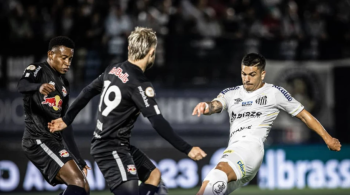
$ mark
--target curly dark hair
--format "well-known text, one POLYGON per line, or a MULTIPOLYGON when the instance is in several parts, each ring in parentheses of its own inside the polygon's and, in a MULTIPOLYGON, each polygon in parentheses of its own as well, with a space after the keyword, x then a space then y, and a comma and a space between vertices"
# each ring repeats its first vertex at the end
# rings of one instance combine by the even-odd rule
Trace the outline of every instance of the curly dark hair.
POLYGON ((49 47, 48 50, 50 50, 54 47, 58 46, 62 46, 61 45, 69 48, 74 49, 75 45, 75 43, 69 38, 65 36, 59 36, 52 38, 49 43, 49 47))

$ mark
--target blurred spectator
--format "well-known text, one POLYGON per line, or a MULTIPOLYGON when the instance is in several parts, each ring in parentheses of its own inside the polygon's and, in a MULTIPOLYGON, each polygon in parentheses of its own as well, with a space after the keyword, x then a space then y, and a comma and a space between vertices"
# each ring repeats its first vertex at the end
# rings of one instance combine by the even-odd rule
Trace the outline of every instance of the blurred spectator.
POLYGON ((104 41, 107 45, 107 48, 110 59, 118 61, 121 61, 123 56, 124 57, 126 53, 125 49, 126 39, 127 37, 131 31, 133 26, 129 17, 129 16, 124 13, 124 10, 122 10, 120 5, 115 5, 110 8, 109 14, 107 17, 105 21, 105 32, 104 41))
MULTIPOLYGON (((330 1, 308 0, 197 0, 110 0, 106 1, 90 0, 57 0, 51 1, 39 0, 2 0, 0 4, 2 27, 7 30, 0 32, 5 39, 3 44, 17 47, 16 52, 8 51, 3 49, 1 57, 2 62, 6 62, 9 56, 20 55, 34 56, 36 60, 41 60, 43 54, 36 51, 37 47, 42 49, 49 39, 57 35, 65 35, 70 37, 76 42, 77 46, 73 69, 75 80, 79 83, 89 82, 109 64, 113 61, 121 61, 127 59, 127 51, 125 45, 130 32, 136 25, 154 28, 159 38, 156 52, 157 58, 154 69, 148 73, 158 81, 169 86, 176 87, 207 84, 220 85, 221 81, 239 81, 239 68, 231 65, 239 63, 239 59, 246 53, 251 52, 261 53, 270 59, 298 60, 321 59, 336 59, 350 57, 350 15, 348 11, 350 6, 347 0, 330 1), (36 48, 28 50, 34 44, 36 48)), ((1 69, 6 69, 6 65, 1 69)))
POLYGON ((10 34, 10 38, 12 42, 20 42, 29 39, 33 36, 33 33, 29 23, 28 19, 25 14, 21 3, 15 3, 13 8, 12 9, 8 18, 11 32, 10 34))

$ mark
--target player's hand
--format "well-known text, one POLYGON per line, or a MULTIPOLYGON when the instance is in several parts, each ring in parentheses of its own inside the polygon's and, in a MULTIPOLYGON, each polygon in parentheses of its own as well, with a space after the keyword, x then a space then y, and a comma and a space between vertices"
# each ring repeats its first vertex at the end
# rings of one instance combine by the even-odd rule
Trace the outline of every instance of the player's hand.
POLYGON ((193 147, 189 153, 188 152, 188 157, 189 157, 193 160, 197 161, 203 159, 207 155, 201 148, 197 147, 193 147))
POLYGON ((192 115, 197 115, 199 118, 201 114, 208 114, 209 112, 209 108, 210 107, 206 108, 207 107, 207 103, 206 102, 202 102, 198 104, 194 109, 192 115))
POLYGON ((85 174, 85 177, 87 177, 88 170, 92 170, 91 169, 87 164, 83 169, 83 173, 85 174))
POLYGON ((333 151, 340 151, 341 149, 341 145, 338 139, 331 137, 330 137, 324 141, 326 142, 326 143, 329 149, 333 151))
POLYGON ((53 133, 57 131, 60 131, 66 128, 67 127, 66 123, 61 119, 63 118, 57 118, 59 119, 52 120, 52 121, 48 123, 48 127, 51 133, 53 133))
POLYGON ((41 85, 39 89, 39 92, 44 95, 46 96, 50 93, 54 91, 55 91, 55 86, 47 83, 45 83, 41 85))

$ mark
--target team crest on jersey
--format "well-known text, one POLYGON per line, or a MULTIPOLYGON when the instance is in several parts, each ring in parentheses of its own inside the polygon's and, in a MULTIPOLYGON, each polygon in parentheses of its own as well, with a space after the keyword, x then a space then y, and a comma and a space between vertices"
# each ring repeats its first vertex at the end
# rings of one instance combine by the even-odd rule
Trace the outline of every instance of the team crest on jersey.
POLYGON ((267 97, 265 94, 265 96, 257 98, 255 101, 255 103, 259 104, 260 105, 266 105, 267 103, 267 97))
POLYGON ((154 97, 155 95, 155 93, 152 87, 147 87, 145 91, 145 94, 149 97, 154 97))
POLYGON ((67 91, 65 87, 63 85, 62 87, 62 92, 64 97, 66 97, 67 93, 67 91))
POLYGON ((242 99, 238 98, 233 100, 236 102, 233 104, 238 104, 243 101, 242 99))
POLYGON ((60 157, 69 157, 69 153, 65 150, 61 150, 60 152, 59 150, 60 157))
POLYGON ((27 70, 31 70, 32 71, 36 69, 36 66, 34 65, 30 65, 25 69, 27 70))
POLYGON ((129 81, 128 76, 129 76, 128 73, 122 73, 123 71, 123 69, 119 67, 118 68, 114 67, 112 67, 114 68, 110 70, 109 74, 112 74, 118 77, 123 83, 127 83, 129 81))
POLYGON ((136 169, 135 165, 127 165, 127 169, 130 174, 135 175, 136 175, 137 172, 136 169))
POLYGON ((226 187, 226 183, 222 181, 219 181, 215 183, 212 188, 212 191, 214 195, 223 195, 225 191, 226 187))
POLYGON ((59 97, 61 96, 57 95, 54 97, 50 97, 44 96, 44 101, 41 102, 41 104, 46 104, 50 107, 51 107, 56 111, 61 110, 62 108, 63 100, 59 97))

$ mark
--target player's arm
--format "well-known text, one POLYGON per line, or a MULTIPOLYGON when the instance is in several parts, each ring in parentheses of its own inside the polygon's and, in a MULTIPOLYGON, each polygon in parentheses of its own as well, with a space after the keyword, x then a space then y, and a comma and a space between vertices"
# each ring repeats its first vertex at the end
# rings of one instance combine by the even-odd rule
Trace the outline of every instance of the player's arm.
POLYGON ((62 132, 62 136, 65 144, 69 151, 73 156, 73 158, 76 162, 78 165, 80 169, 84 171, 85 175, 87 175, 87 169, 91 169, 86 163, 84 159, 81 156, 75 141, 74 139, 73 130, 71 126, 69 126, 63 131, 62 132))
MULTIPOLYGON (((66 146, 70 152, 73 156, 74 160, 76 161, 78 165, 81 170, 84 170, 86 176, 87 173, 87 170, 84 169, 90 169, 90 167, 88 167, 85 161, 81 156, 75 141, 73 133, 73 129, 70 127, 69 127, 64 131, 62 131, 61 135, 62 135, 64 142, 66 145, 66 146)), ((64 115, 68 109, 69 105, 69 94, 65 99, 65 103, 62 110, 62 115, 64 115)))
POLYGON ((330 150, 336 151, 340 151, 341 147, 341 145, 338 139, 334 138, 326 131, 318 120, 307 111, 308 110, 303 109, 303 110, 295 116, 298 118, 306 124, 308 128, 309 128, 316 132, 325 142, 330 150))
POLYGON ((205 152, 198 147, 193 147, 176 134, 168 122, 164 118, 161 113, 158 107, 157 103, 155 99, 155 93, 153 87, 150 82, 144 82, 146 83, 141 83, 133 89, 131 89, 131 98, 142 113, 144 117, 147 117, 158 134, 180 151, 188 155, 191 159, 196 160, 200 160, 206 156, 205 152))
POLYGON ((312 116, 309 112, 304 109, 304 106, 290 95, 287 90, 286 90, 282 87, 277 86, 273 86, 275 89, 275 96, 276 104, 277 108, 278 108, 287 112, 291 115, 296 117, 303 121, 308 127, 320 135, 325 142, 329 148, 330 150, 339 151, 341 146, 339 141, 336 139, 330 136, 328 133, 319 122, 316 118, 312 116))
POLYGON ((148 118, 151 123, 153 127, 161 137, 162 137, 166 140, 178 150, 184 153, 194 160, 200 160, 206 156, 206 153, 203 151, 198 147, 194 147, 189 144, 176 134, 168 122, 164 118, 161 114, 157 115, 156 115, 148 117, 148 118))
POLYGON ((198 115, 198 118, 201 114, 206 115, 210 115, 215 113, 219 113, 223 110, 223 106, 221 102, 217 100, 214 99, 213 101, 209 102, 202 102, 197 105, 194 109, 192 115, 198 115))
POLYGON ((17 87, 18 91, 23 94, 25 94, 38 91, 43 95, 47 95, 56 89, 54 86, 47 83, 40 83, 40 79, 42 75, 41 67, 39 65, 38 67, 34 65, 29 65, 26 69, 23 75, 19 81, 17 87))
POLYGON ((50 132, 60 131, 70 125, 74 120, 77 115, 88 103, 92 98, 101 93, 103 86, 103 74, 102 74, 91 83, 82 90, 76 99, 69 108, 65 115, 61 118, 54 120, 50 123, 48 125, 50 132))

